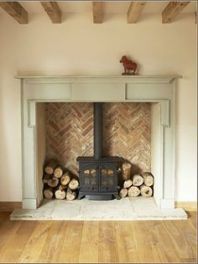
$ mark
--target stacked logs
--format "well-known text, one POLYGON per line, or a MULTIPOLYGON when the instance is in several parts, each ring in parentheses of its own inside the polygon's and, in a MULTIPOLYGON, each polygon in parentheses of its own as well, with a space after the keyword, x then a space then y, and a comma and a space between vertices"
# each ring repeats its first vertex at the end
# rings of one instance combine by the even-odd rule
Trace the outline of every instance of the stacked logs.
POLYGON ((132 175, 132 171, 131 164, 126 162, 122 164, 122 175, 124 180, 123 185, 120 191, 120 197, 123 198, 128 196, 131 197, 143 196, 144 197, 151 197, 153 194, 153 189, 154 179, 153 175, 149 172, 145 172, 140 175, 141 174, 136 174, 132 175))
POLYGON ((44 167, 43 181, 44 187, 43 192, 44 198, 48 199, 52 199, 55 198, 61 200, 65 199, 69 201, 76 199, 79 186, 79 183, 78 178, 73 175, 67 170, 62 166, 55 161, 48 161, 44 167))

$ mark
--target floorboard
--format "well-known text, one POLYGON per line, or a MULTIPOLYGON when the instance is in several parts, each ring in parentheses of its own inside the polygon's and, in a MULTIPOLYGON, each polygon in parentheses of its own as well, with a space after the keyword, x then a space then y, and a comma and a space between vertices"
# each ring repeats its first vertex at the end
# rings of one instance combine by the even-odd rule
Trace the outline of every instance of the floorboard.
POLYGON ((196 233, 197 223, 196 212, 190 212, 188 220, 162 221, 78 221, 9 221, 9 213, 0 212, 0 263, 12 262, 17 263, 143 263, 147 262, 156 263, 197 263, 197 242, 196 233))

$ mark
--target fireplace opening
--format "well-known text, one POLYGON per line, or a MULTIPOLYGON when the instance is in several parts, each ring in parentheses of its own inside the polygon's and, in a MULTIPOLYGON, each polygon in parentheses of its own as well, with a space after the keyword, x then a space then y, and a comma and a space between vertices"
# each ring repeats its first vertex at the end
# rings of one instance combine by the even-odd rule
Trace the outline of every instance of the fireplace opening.
MULTIPOLYGON (((144 178, 146 172, 153 172, 152 178, 159 169, 156 161, 157 151, 159 146, 156 140, 159 133, 160 123, 159 112, 159 108, 157 103, 67 103, 52 102, 54 103, 37 103, 37 125, 38 171, 37 175, 42 175, 46 178, 41 180, 42 176, 38 176, 38 183, 41 200, 43 196, 43 189, 45 189, 47 181, 57 178, 54 174, 50 175, 43 174, 43 164, 49 161, 54 160, 58 161, 55 167, 61 167, 62 171, 61 177, 51 183, 55 185, 51 197, 56 197, 55 192, 59 191, 71 191, 69 187, 62 186, 60 178, 68 174, 71 179, 77 179, 79 182, 78 189, 75 194, 75 198, 81 198, 86 195, 89 199, 109 199, 130 196, 141 196, 143 192, 145 197, 153 196, 153 184, 145 188, 144 180, 138 181, 138 176, 144 178), (124 171, 127 166, 129 166, 129 177, 125 178, 124 171), (151 186, 152 192, 149 189, 151 186), (153 156, 155 160, 153 163, 153 156)), ((65 196, 60 192, 60 199, 65 196)))

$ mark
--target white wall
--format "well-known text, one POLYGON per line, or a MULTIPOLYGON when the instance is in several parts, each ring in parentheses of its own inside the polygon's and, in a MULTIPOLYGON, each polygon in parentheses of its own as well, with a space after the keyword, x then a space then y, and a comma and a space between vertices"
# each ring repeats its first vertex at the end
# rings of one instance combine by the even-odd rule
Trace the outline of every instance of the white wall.
POLYGON ((111 18, 101 25, 93 24, 89 14, 83 13, 73 15, 59 25, 52 25, 48 17, 41 14, 33 14, 28 25, 20 25, 3 12, 0 17, 0 146, 0 201, 21 201, 21 143, 20 110, 20 96, 19 81, 14 79, 15 74, 91 74, 120 74, 122 69, 119 59, 123 54, 130 55, 140 64, 140 74, 183 74, 183 79, 179 80, 177 91, 177 125, 176 129, 177 155, 177 188, 176 192, 177 200, 184 201, 196 200, 196 180, 197 176, 196 159, 196 68, 196 26, 194 22, 194 16, 188 16, 172 24, 162 25, 160 16, 150 16, 137 24, 127 24, 124 15, 111 18))

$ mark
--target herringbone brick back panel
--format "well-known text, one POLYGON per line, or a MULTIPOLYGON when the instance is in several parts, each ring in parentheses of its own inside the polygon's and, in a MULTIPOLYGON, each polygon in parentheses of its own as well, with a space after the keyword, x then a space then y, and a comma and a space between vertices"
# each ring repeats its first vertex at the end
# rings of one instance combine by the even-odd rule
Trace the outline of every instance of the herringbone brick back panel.
POLYGON ((77 165, 76 158, 79 156, 88 156, 93 155, 93 104, 89 103, 47 103, 46 106, 46 153, 47 158, 56 158, 61 162, 69 169, 76 174, 77 170, 77 165))
MULTIPOLYGON (((105 155, 120 156, 130 161, 141 168, 141 169, 150 171, 151 151, 151 120, 150 103, 105 103, 103 106, 103 149, 105 155)), ((46 159, 56 158, 75 174, 77 174, 78 166, 76 159, 79 156, 93 156, 93 103, 46 103, 46 159)))
POLYGON ((103 123, 104 127, 103 134, 104 132, 104 144, 103 146, 104 154, 109 155, 117 155, 122 157, 128 160, 139 167, 145 171, 150 171, 151 153, 151 111, 149 103, 109 103, 104 105, 103 109, 104 115, 103 123))

